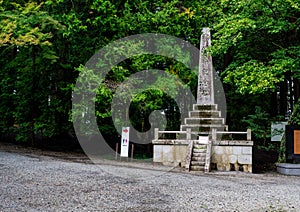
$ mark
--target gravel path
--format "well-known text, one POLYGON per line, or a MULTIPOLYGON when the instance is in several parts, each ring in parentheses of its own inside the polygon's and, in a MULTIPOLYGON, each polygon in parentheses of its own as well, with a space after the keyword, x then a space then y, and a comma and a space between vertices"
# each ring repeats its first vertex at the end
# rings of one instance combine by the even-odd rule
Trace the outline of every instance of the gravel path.
POLYGON ((97 165, 93 164, 64 161, 52 157, 39 155, 25 155, 0 151, 0 211, 300 211, 300 177, 285 176, 274 173, 264 174, 248 174, 240 172, 200 174, 191 174, 178 171, 166 171, 165 167, 153 166, 149 164, 138 164, 136 168, 127 167, 127 162, 115 162, 97 165))

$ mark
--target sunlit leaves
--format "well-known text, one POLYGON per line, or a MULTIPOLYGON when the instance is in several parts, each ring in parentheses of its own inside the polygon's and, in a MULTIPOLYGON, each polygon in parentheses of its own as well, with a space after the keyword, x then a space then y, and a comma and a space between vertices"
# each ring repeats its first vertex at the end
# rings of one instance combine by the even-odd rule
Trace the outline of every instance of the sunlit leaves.
POLYGON ((62 25, 60 24, 45 12, 41 11, 42 3, 38 4, 34 2, 29 1, 23 5, 15 3, 10 3, 14 6, 14 10, 4 11, 0 16, 0 45, 3 46, 13 45, 16 46, 41 45, 51 45, 50 40, 53 36, 50 29, 62 29, 62 25))
POLYGON ((224 74, 225 76, 225 82, 232 84, 241 94, 249 93, 254 94, 268 92, 276 87, 279 82, 283 80, 285 72, 291 72, 293 77, 297 77, 300 69, 300 65, 298 61, 300 40, 297 31, 299 27, 299 5, 298 1, 289 0, 271 1, 267 1, 255 0, 250 2, 245 0, 239 1, 234 1, 222 0, 221 5, 223 8, 222 15, 218 23, 214 25, 213 44, 211 51, 214 55, 231 55, 232 59, 231 63, 224 74))
POLYGON ((247 93, 263 93, 268 91, 274 89, 276 84, 281 81, 281 73, 276 72, 277 70, 270 66, 266 66, 261 62, 252 60, 244 64, 236 67, 235 68, 233 63, 230 68, 234 68, 234 71, 228 71, 228 73, 224 80, 226 82, 234 84, 239 92, 244 94, 247 93))

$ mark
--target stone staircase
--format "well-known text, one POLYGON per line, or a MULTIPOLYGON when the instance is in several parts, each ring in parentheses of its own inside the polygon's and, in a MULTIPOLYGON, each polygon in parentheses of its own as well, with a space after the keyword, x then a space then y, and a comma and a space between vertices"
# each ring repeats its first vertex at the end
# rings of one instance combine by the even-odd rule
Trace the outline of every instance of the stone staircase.
POLYGON ((190 163, 190 171, 205 171, 206 154, 207 150, 207 145, 203 144, 198 144, 196 141, 193 146, 191 162, 190 163))
POLYGON ((191 131, 191 140, 195 140, 190 143, 188 150, 188 153, 186 161, 186 171, 201 171, 208 172, 210 168, 211 148, 211 142, 210 144, 211 137, 211 133, 212 129, 216 129, 220 131, 223 131, 227 129, 227 127, 224 122, 224 118, 221 117, 221 113, 218 109, 216 104, 212 105, 203 105, 195 104, 193 106, 193 110, 189 112, 189 117, 184 119, 184 125, 181 125, 180 130, 184 131, 189 128, 191 131))
POLYGON ((218 111, 217 105, 216 104, 210 105, 204 105, 194 104, 193 106, 193 110, 189 112, 189 117, 184 119, 184 125, 181 125, 180 130, 185 132, 187 128, 190 128, 192 133, 192 139, 198 139, 198 136, 209 136, 212 129, 214 128, 220 131, 227 129, 227 127, 224 122, 224 118, 221 117, 221 111, 218 111))

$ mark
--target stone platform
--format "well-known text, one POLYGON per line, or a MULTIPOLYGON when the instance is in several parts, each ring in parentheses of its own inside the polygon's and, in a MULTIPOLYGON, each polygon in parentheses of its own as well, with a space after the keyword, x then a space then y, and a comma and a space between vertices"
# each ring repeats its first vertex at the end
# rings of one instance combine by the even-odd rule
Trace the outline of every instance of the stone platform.
POLYGON ((300 164, 294 164, 284 163, 281 163, 277 164, 277 172, 278 172, 285 175, 291 175, 300 176, 300 164))

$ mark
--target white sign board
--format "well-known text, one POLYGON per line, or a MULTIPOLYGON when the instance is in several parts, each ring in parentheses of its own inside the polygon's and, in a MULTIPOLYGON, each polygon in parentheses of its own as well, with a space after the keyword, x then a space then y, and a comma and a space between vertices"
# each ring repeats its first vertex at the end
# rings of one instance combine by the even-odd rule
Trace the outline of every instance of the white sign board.
POLYGON ((273 122, 271 125, 271 141, 281 141, 282 138, 285 132, 285 125, 287 125, 287 122, 273 122))
POLYGON ((209 137, 207 136, 199 136, 198 142, 201 144, 208 144, 209 140, 209 137))
POLYGON ((128 157, 129 145, 129 127, 123 127, 122 130, 121 146, 121 150, 120 155, 122 157, 128 157))

